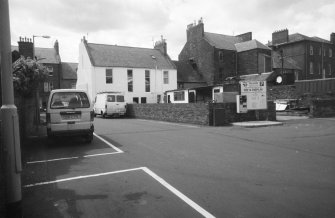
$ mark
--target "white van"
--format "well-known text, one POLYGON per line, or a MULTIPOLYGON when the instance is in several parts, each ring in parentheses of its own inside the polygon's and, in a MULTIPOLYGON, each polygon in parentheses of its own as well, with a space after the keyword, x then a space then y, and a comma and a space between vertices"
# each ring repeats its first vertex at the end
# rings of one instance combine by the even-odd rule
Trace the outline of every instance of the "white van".
POLYGON ((125 101, 124 93, 123 95, 121 92, 102 92, 97 94, 95 98, 94 109, 94 115, 100 115, 104 118, 107 116, 123 116, 126 114, 127 104, 125 101))
POLYGON ((87 142, 91 142, 93 138, 94 127, 93 123, 94 117, 93 108, 89 98, 86 92, 82 90, 70 89, 56 89, 51 91, 48 102, 47 107, 46 113, 47 129, 47 134, 49 138, 56 136, 71 135, 79 135, 84 136, 87 142))

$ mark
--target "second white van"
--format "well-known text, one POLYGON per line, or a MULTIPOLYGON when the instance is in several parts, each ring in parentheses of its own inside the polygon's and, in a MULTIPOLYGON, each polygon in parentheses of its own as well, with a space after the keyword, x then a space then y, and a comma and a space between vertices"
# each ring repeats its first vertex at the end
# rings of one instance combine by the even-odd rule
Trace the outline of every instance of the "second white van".
POLYGON ((124 95, 120 92, 101 92, 103 93, 98 93, 95 98, 94 109, 94 114, 96 115, 100 115, 104 118, 107 116, 125 116, 127 107, 127 102, 126 104, 124 95))

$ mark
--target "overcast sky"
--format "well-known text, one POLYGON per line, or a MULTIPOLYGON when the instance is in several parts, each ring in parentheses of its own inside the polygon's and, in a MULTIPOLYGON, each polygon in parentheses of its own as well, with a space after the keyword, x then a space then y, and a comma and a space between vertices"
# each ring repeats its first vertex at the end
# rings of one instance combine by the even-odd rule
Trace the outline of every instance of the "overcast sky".
POLYGON ((177 60, 178 56, 186 41, 186 26, 202 17, 204 22, 205 31, 215 33, 230 35, 236 35, 251 31, 253 34, 253 38, 265 44, 270 40, 273 32, 281 29, 288 28, 290 34, 299 33, 309 36, 317 36, 329 40, 331 32, 335 32, 335 0, 246 0, 242 1, 230 0, 105 0, 55 0, 51 1, 39 0, 24 1, 20 0, 9 0, 11 32, 12 45, 17 45, 20 36, 32 37, 34 35, 50 35, 51 39, 35 38, 35 46, 40 47, 53 47, 55 40, 59 41, 61 59, 65 62, 78 62, 78 47, 81 39, 84 35, 92 43, 107 44, 149 48, 153 48, 153 41, 158 41, 162 35, 167 41, 168 53, 172 59, 177 60))

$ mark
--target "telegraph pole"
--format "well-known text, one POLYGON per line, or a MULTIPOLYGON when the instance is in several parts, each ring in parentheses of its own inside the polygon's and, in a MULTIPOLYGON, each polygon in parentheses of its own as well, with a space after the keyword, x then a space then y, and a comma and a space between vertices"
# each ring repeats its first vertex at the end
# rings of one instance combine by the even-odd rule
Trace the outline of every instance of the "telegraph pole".
POLYGON ((4 153, 6 202, 6 207, 7 217, 22 217, 22 207, 21 178, 22 165, 21 164, 21 154, 18 117, 17 113, 17 109, 14 103, 13 77, 12 72, 12 61, 11 48, 10 33, 9 10, 8 0, 0 0, 0 28, 1 72, 2 95, 1 118, 2 122, 1 131, 3 149, 4 153))

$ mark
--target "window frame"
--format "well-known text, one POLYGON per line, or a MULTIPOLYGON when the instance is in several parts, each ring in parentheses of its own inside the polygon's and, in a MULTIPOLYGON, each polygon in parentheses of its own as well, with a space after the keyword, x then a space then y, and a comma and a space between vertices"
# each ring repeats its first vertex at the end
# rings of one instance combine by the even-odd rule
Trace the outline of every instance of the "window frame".
POLYGON ((310 74, 314 74, 314 64, 311 60, 309 66, 309 72, 310 74))
POLYGON ((150 92, 150 87, 151 89, 150 84, 150 70, 145 70, 145 92, 150 92))
POLYGON ((131 69, 127 69, 127 76, 128 88, 128 92, 133 92, 133 70, 131 69))
POLYGON ((163 84, 169 84, 169 71, 163 71, 163 84))
POLYGON ((313 55, 314 51, 313 47, 314 46, 310 45, 310 53, 309 51, 310 55, 313 55))
POLYGON ((105 80, 106 84, 113 84, 113 69, 105 69, 105 76, 106 82, 105 80), (108 73, 111 73, 111 75, 108 75, 108 73))
POLYGON ((174 92, 173 98, 174 96, 174 101, 184 101, 185 99, 185 91, 178 91, 174 92))

